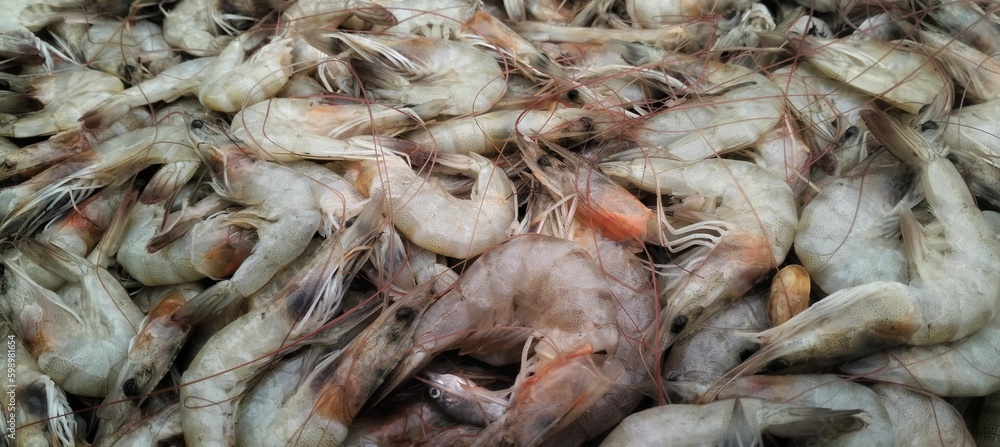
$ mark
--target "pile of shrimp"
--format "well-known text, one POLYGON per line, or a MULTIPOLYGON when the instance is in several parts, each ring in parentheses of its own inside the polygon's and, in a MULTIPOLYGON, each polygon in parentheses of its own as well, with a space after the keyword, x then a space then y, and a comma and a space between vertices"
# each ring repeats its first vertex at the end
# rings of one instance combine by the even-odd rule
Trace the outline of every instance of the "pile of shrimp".
POLYGON ((785 445, 1000 445, 1000 64, 1000 5, 969 0, 433 0, 307 0, 273 1, 167 0, 9 0, 0 16, 0 325, 7 348, 1 438, 6 445, 372 446, 785 445))

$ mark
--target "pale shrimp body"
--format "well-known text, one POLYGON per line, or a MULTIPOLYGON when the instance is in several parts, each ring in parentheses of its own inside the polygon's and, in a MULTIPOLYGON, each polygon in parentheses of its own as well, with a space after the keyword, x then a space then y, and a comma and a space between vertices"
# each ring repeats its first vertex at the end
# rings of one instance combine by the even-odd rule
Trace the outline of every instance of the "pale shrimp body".
POLYGON ((626 0, 625 6, 628 17, 635 23, 644 28, 655 28, 665 24, 682 23, 712 12, 724 13, 737 8, 742 9, 750 6, 752 2, 744 0, 718 0, 708 1, 686 0, 660 0, 656 1, 626 0))
MULTIPOLYGON (((570 423, 608 391, 607 372, 591 363, 595 359, 615 355, 619 339, 617 303, 602 272, 587 252, 573 242, 547 236, 531 234, 516 237, 480 257, 465 273, 451 291, 436 301, 416 323, 416 346, 407 354, 390 383, 399 383, 439 353, 456 348, 492 363, 506 363, 509 351, 535 338, 534 354, 524 362, 508 409, 500 419, 487 427, 481 442, 509 437, 525 442, 540 442, 570 423), (542 431, 528 420, 550 421, 542 431), (524 380, 533 371, 536 375, 524 380)), ((608 362, 607 367, 614 370, 616 362, 608 362)))
POLYGON ((950 155, 956 166, 966 178, 973 195, 989 202, 995 206, 1000 205, 1000 164, 996 161, 1000 151, 1000 140, 997 136, 1000 129, 995 120, 996 113, 1000 113, 1000 100, 992 100, 981 104, 966 106, 953 111, 944 124, 943 139, 951 149, 950 155))
MULTIPOLYGON (((357 250, 370 241, 381 222, 378 203, 372 203, 353 225, 334 237, 330 237, 312 254, 309 268, 304 269, 263 306, 242 316, 215 334, 199 352, 183 375, 185 386, 180 389, 181 415, 186 443, 194 445, 232 445, 236 442, 235 415, 240 399, 253 377, 293 344, 313 334, 334 318, 345 290, 345 279, 354 274, 356 261, 363 250, 357 250)), ((345 333, 366 319, 365 313, 357 312, 342 320, 333 331, 339 334, 345 333)), ((175 313, 175 319, 189 324, 199 318, 188 320, 185 316, 175 313)))
POLYGON ((90 67, 118 77, 128 84, 134 84, 156 75, 181 61, 180 56, 176 54, 164 39, 160 26, 148 20, 141 20, 128 23, 116 20, 96 19, 87 29, 87 33, 80 41, 80 51, 90 67))
POLYGON ((4 423, 3 434, 8 441, 12 439, 16 441, 9 444, 23 446, 46 446, 67 447, 76 445, 76 432, 77 422, 73 417, 65 392, 41 371, 34 358, 17 339, 6 323, 1 333, 5 342, 15 362, 13 371, 7 371, 17 383, 12 385, 16 406, 5 405, 2 412, 5 421, 14 420, 17 426, 13 432, 9 431, 10 427, 4 423))
POLYGON ((134 85, 118 93, 99 104, 81 116, 80 120, 84 128, 91 129, 99 128, 116 121, 131 109, 160 101, 170 102, 184 95, 197 92, 207 67, 214 62, 215 57, 205 57, 182 62, 165 69, 157 75, 134 85))
POLYGON ((772 375, 758 375, 737 378, 727 383, 717 396, 721 399, 744 397, 751 397, 792 404, 811 406, 819 406, 836 410, 859 410, 864 411, 857 416, 866 424, 864 428, 855 432, 843 434, 832 439, 821 439, 823 445, 844 447, 851 446, 889 447, 902 445, 896 442, 896 431, 887 409, 882 403, 880 398, 872 390, 865 386, 834 375, 816 375, 799 374, 786 376, 772 375))
POLYGON ((562 107, 558 107, 554 110, 509 110, 497 111, 430 124, 422 128, 405 133, 402 137, 419 145, 423 151, 431 152, 464 153, 472 152, 485 156, 491 156, 502 152, 507 143, 514 141, 519 137, 531 139, 543 138, 547 141, 556 141, 584 134, 594 113, 583 109, 562 107))
POLYGON ((944 239, 950 250, 942 253, 939 244, 929 245, 921 227, 908 211, 904 212, 902 222, 904 241, 910 260, 911 283, 878 281, 843 289, 827 297, 778 327, 756 334, 764 346, 733 372, 738 375, 760 371, 766 367, 782 369, 807 363, 812 366, 836 364, 901 344, 928 345, 954 341, 973 334, 993 318, 1000 295, 1000 244, 990 223, 976 205, 961 175, 944 156, 946 149, 887 115, 865 112, 864 118, 877 138, 895 155, 917 169, 926 199, 944 232, 944 239))
POLYGON ((903 249, 899 224, 901 213, 916 205, 922 198, 922 193, 912 190, 911 182, 913 171, 885 150, 873 155, 843 176, 825 184, 819 194, 803 208, 795 238, 795 252, 813 280, 825 293, 833 293, 842 289, 875 281, 891 281, 907 283, 910 278, 908 261, 903 249))
POLYGON ((506 90, 506 80, 499 64, 492 56, 466 43, 422 37, 401 37, 340 33, 312 35, 310 43, 333 56, 350 49, 353 69, 364 73, 368 93, 381 100, 399 104, 421 104, 435 100, 445 100, 448 105, 440 113, 448 115, 462 115, 487 112, 506 90), (464 61, 459 65, 452 64, 457 60, 464 61))
POLYGON ((942 397, 959 396, 981 396, 1000 391, 1000 353, 997 348, 1000 344, 1000 319, 996 315, 992 320, 970 336, 951 343, 925 346, 899 347, 876 353, 839 367, 844 373, 885 383, 895 383, 942 397))
POLYGON ((791 188, 796 199, 802 196, 809 183, 811 167, 809 162, 812 157, 813 150, 807 145, 802 136, 800 128, 791 113, 786 112, 775 127, 763 135, 754 145, 753 156, 754 162, 784 178, 791 188))
POLYGON ((791 189, 783 179, 756 165, 741 161, 710 159, 691 164, 660 158, 647 158, 623 162, 603 162, 598 166, 612 178, 661 195, 670 194, 676 197, 703 196, 708 206, 694 215, 702 220, 709 218, 717 224, 705 228, 720 232, 719 237, 709 237, 710 242, 701 248, 661 285, 661 303, 667 308, 662 324, 670 327, 670 331, 661 330, 661 336, 669 338, 700 317, 705 317, 743 295, 758 279, 781 264, 791 247, 797 218, 797 212, 791 189))
POLYGON ((681 87, 696 97, 657 113, 635 119, 636 124, 630 136, 646 155, 669 157, 685 161, 701 160, 754 145, 766 133, 777 126, 784 113, 784 96, 782 90, 767 77, 741 66, 708 61, 688 56, 670 56, 662 62, 666 68, 693 80, 693 85, 681 87))
POLYGON ((921 27, 919 34, 922 45, 926 48, 928 53, 933 55, 958 86, 962 87, 963 94, 962 99, 970 102, 977 103, 993 100, 1000 98, 1000 60, 982 52, 977 49, 938 30, 934 30, 921 27))
POLYGON ((271 98, 286 85, 292 73, 292 38, 277 38, 258 48, 247 59, 246 54, 253 39, 250 32, 231 42, 204 70, 198 90, 199 101, 208 109, 225 112, 236 112, 247 106, 271 98))
POLYGON ((980 447, 995 447, 1000 445, 1000 393, 995 393, 985 396, 976 425, 975 434, 975 438, 976 444, 980 447))
POLYGON ((193 120, 191 124, 191 137, 212 169, 214 178, 213 186, 218 194, 227 200, 248 206, 230 219, 241 219, 256 225, 258 237, 253 251, 228 280, 220 281, 191 301, 190 308, 182 312, 186 318, 223 308, 235 301, 243 299, 261 288, 282 268, 301 254, 315 234, 330 235, 336 227, 360 211, 353 200, 357 193, 331 171, 309 162, 302 161, 288 165, 282 165, 258 159, 245 153, 243 148, 233 143, 226 137, 206 128, 207 124, 200 120, 193 120))
POLYGON ((171 442, 175 442, 183 436, 180 414, 180 405, 175 402, 144 418, 133 423, 116 433, 114 437, 109 439, 107 444, 96 443, 93 445, 101 447, 106 446, 123 447, 145 445, 160 445, 171 442))
POLYGON ((129 350, 120 368, 112 377, 116 378, 97 415, 102 420, 95 438, 102 439, 114 438, 132 423, 137 423, 130 416, 138 411, 145 398, 168 372, 191 330, 191 326, 172 320, 173 312, 203 289, 196 282, 161 289, 153 292, 159 300, 149 311, 129 346, 129 350))
POLYGON ((78 284, 83 292, 75 309, 69 308, 57 294, 39 286, 26 277, 17 260, 8 253, 4 258, 5 269, 4 284, 6 291, 3 312, 18 337, 37 360, 42 370, 71 394, 100 397, 107 394, 108 379, 114 367, 125 357, 128 346, 142 319, 142 313, 129 298, 127 292, 109 272, 59 248, 25 239, 19 244, 19 251, 36 262, 51 267, 69 282, 78 284))
POLYGON ((719 401, 700 405, 679 404, 659 406, 632 414, 620 423, 601 443, 601 447, 640 446, 699 446, 722 445, 759 445, 762 433, 785 437, 805 438, 822 437, 859 430, 864 424, 858 417, 858 410, 838 410, 775 402, 749 397, 719 401))
POLYGON ((974 3, 951 0, 924 0, 917 3, 921 6, 925 7, 929 15, 938 25, 945 32, 972 46, 984 54, 993 55, 1000 53, 1000 23, 995 18, 995 9, 991 8, 994 12, 990 13, 974 3))
POLYGON ((973 436, 969 431, 960 413, 952 406, 938 397, 891 384, 875 384, 871 388, 879 398, 886 410, 896 432, 896 445, 908 445, 912 446, 929 445, 972 447, 976 445, 973 436))
POLYGON ((359 162, 356 184, 359 190, 370 196, 380 193, 385 195, 386 215, 390 217, 395 227, 411 241, 424 248, 449 257, 467 258, 481 253, 505 240, 508 236, 508 230, 517 218, 515 187, 504 171, 485 157, 472 153, 466 155, 441 153, 436 156, 435 162, 474 178, 476 183, 469 199, 457 198, 416 173, 402 158, 388 154, 373 161, 359 162))
POLYGON ((789 38, 790 43, 804 53, 804 57, 828 76, 841 81, 878 98, 908 113, 925 115, 925 119, 936 119, 950 110, 952 97, 952 85, 944 74, 938 71, 926 56, 912 48, 908 48, 901 42, 889 43, 872 40, 828 39, 810 36, 800 36, 792 34, 789 38))
POLYGON ((179 0, 170 11, 165 13, 163 23, 163 37, 172 47, 180 49, 196 57, 213 56, 224 50, 234 37, 217 29, 214 17, 219 13, 215 9, 218 0, 179 0))
POLYGON ((20 138, 55 134, 60 131, 79 127, 78 120, 83 114, 110 97, 124 90, 124 85, 116 76, 80 67, 70 70, 48 74, 32 80, 35 90, 32 94, 46 106, 39 111, 20 116, 0 115, 0 135, 20 138))

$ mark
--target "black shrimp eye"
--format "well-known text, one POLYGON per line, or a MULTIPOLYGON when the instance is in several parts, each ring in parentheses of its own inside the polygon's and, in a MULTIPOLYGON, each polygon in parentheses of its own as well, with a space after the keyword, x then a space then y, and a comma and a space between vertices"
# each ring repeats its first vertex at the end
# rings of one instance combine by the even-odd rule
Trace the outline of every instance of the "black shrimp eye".
POLYGON ((350 227, 357 221, 358 217, 359 216, 356 216, 352 217, 345 222, 345 227, 350 227))
POLYGON ((140 393, 139 385, 135 379, 129 379, 124 382, 123 387, 123 392, 125 396, 130 398, 138 396, 140 393))
POLYGON ((549 167, 553 164, 552 163, 551 159, 547 156, 543 156, 538 158, 538 164, 542 167, 549 167))
POLYGON ((934 130, 938 129, 939 125, 934 121, 925 121, 921 126, 921 132, 925 132, 929 130, 934 130))
POLYGON ((567 91, 566 95, 567 99, 568 100, 572 102, 577 102, 579 98, 579 92, 575 89, 567 91))
POLYGON ((858 135, 859 131, 857 127, 855 126, 850 126, 845 130, 844 137, 843 136, 844 141, 848 141, 853 139, 858 135))
POLYGON ((430 397, 435 399, 439 398, 442 394, 441 390, 437 388, 430 388, 429 393, 430 397))
POLYGON ((787 359, 779 358, 770 362, 766 368, 770 371, 779 371, 789 368, 790 364, 787 359))
POLYGON ((740 362, 744 361, 751 356, 752 356, 755 351, 749 349, 745 349, 739 354, 740 362))
POLYGON ((198 119, 196 119, 192 121, 190 125, 191 129, 199 129, 203 128, 205 124, 202 120, 198 119))
POLYGON ((0 79, 0 89, 5 90, 10 90, 11 88, 10 83, 8 80, 4 79, 0 79))
POLYGON ((411 320, 414 316, 414 312, 412 308, 406 307, 402 307, 397 310, 395 314, 395 318, 399 321, 404 321, 411 320))
POLYGON ((670 329, 672 333, 676 334, 682 331, 688 322, 688 316, 678 316, 672 321, 670 329))

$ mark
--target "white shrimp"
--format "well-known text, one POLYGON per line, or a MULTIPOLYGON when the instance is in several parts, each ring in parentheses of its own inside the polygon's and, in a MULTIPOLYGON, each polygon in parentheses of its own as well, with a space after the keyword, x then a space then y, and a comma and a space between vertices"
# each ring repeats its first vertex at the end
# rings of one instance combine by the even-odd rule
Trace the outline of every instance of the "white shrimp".
POLYGON ((390 216, 396 229, 417 245, 437 253, 456 258, 467 258, 481 253, 505 240, 517 217, 515 187, 504 171, 485 157, 472 153, 466 155, 440 153, 435 158, 435 163, 476 179, 470 199, 460 199, 453 196, 432 182, 419 176, 402 158, 387 153, 373 161, 363 161, 356 164, 357 176, 355 183, 359 190, 371 196, 381 193, 385 195, 385 214, 390 216))
POLYGON ((20 138, 36 136, 51 135, 63 130, 71 129, 79 126, 78 120, 83 114, 110 97, 123 90, 124 86, 116 76, 107 74, 100 71, 80 67, 70 70, 53 73, 30 80, 35 89, 31 94, 46 106, 42 110, 19 116, 0 116, 0 135, 20 138))
POLYGON ((366 91, 379 99, 399 104, 421 104, 434 100, 446 100, 448 105, 441 113, 451 115, 462 115, 487 112, 506 90, 505 77, 499 64, 488 53, 478 50, 470 44, 416 36, 402 37, 340 33, 327 34, 313 34, 308 38, 314 46, 333 56, 350 49, 352 57, 351 63, 367 87, 366 91), (458 65, 451 63, 459 60, 464 62, 458 65))
POLYGON ((1000 129, 995 118, 1000 111, 1000 100, 994 100, 980 104, 967 106, 954 110, 944 123, 943 138, 946 144, 952 148, 950 155, 957 167, 967 179, 970 189, 975 196, 985 200, 996 206, 1000 205, 1000 161, 1000 141, 997 137, 1000 133, 1000 129))
POLYGON ((70 393, 87 396, 101 397, 107 394, 108 380, 114 367, 122 360, 142 318, 142 313, 132 302, 119 282, 105 269, 57 247, 24 239, 19 242, 18 251, 40 264, 48 267, 71 283, 78 284, 82 292, 77 305, 72 308, 54 292, 39 286, 27 277, 15 257, 8 253, 3 261, 5 268, 3 283, 7 299, 3 301, 3 315, 38 362, 43 371, 70 393))
POLYGON ((785 113, 777 125, 761 137, 754 146, 753 155, 754 161, 759 165, 785 178, 797 199, 805 192, 809 182, 811 167, 809 163, 813 150, 807 146, 803 140, 799 126, 790 113, 785 113))
POLYGON ((795 251, 814 282, 827 293, 875 281, 910 282, 909 268, 903 246, 899 224, 901 215, 923 199, 922 193, 910 185, 913 171, 885 150, 873 155, 857 167, 824 185, 820 193, 803 208, 795 238, 795 251))
POLYGON ((941 252, 940 244, 928 245, 919 223, 906 211, 903 216, 903 237, 911 263, 911 284, 886 281, 877 281, 841 290, 827 297, 784 324, 756 335, 764 347, 733 372, 735 376, 765 369, 784 369, 794 365, 806 364, 813 367, 838 363, 867 355, 879 350, 903 344, 926 345, 955 341, 975 333, 994 317, 1000 296, 1000 244, 989 222, 976 206, 966 184, 951 162, 944 157, 947 149, 887 115, 870 112, 862 114, 871 131, 894 154, 916 168, 927 200, 943 230, 948 251, 941 252))
POLYGON ((667 272, 670 276, 662 286, 661 303, 667 308, 659 335, 668 346, 673 334, 680 333, 684 327, 724 307, 741 296, 761 277, 781 264, 791 247, 798 216, 791 189, 785 181, 766 170, 748 162, 717 159, 702 160, 694 164, 659 158, 648 158, 622 162, 603 162, 598 166, 614 179, 636 185, 643 189, 660 195, 671 194, 675 199, 687 196, 704 198, 705 207, 697 211, 675 211, 675 217, 682 212, 693 213, 694 221, 706 221, 680 229, 686 231, 705 231, 708 243, 699 248, 673 272, 667 272))
POLYGON ((627 417, 601 443, 601 447, 646 446, 760 445, 761 434, 766 433, 782 437, 802 438, 825 437, 858 430, 865 425, 857 415, 860 410, 836 410, 774 402, 753 398, 737 398, 699 405, 664 405, 641 411, 627 417))
MULTIPOLYGON (((181 388, 181 415, 186 443, 194 445, 235 445, 236 435, 234 416, 241 396, 252 378, 291 345, 313 334, 334 318, 346 289, 345 280, 353 275, 357 268, 357 261, 364 250, 359 250, 375 236, 382 221, 379 214, 380 204, 376 201, 371 203, 357 221, 338 235, 327 239, 311 257, 310 267, 304 269, 281 289, 274 298, 262 307, 244 315, 215 334, 199 352, 183 376, 185 386, 181 388)), ((355 312, 340 322, 329 336, 337 339, 367 318, 364 312, 355 312)), ((175 313, 174 319, 189 323, 194 321, 175 313)), ((308 417, 311 412, 305 411, 303 416, 308 417)))
POLYGON ((257 225, 258 241, 251 255, 243 262, 230 279, 218 282, 193 300, 181 312, 185 318, 204 317, 250 295, 265 285, 274 274, 301 254, 315 234, 328 235, 342 222, 354 216, 359 210, 357 193, 336 174, 316 164, 304 161, 282 166, 246 154, 243 148, 201 120, 194 120, 190 123, 191 139, 198 147, 199 152, 213 171, 215 191, 225 199, 249 206, 239 213, 247 216, 241 219, 237 214, 229 217, 235 221, 257 225))
POLYGON ((230 35, 219 31, 216 25, 224 23, 225 18, 218 12, 219 0, 179 0, 170 12, 164 12, 163 27, 163 38, 172 46, 197 57, 212 56, 223 50, 234 38, 230 35))
POLYGON ((198 98, 207 109, 225 112, 236 112, 247 106, 271 98, 285 86, 292 74, 291 39, 285 38, 277 38, 258 48, 247 58, 245 54, 255 46, 258 38, 254 33, 248 32, 233 41, 206 67, 201 75, 201 83, 198 87, 198 98))
POLYGON ((8 325, 4 323, 1 333, 8 350, 8 358, 13 369, 7 372, 10 381, 8 399, 15 401, 17 405, 3 405, 4 421, 11 421, 3 425, 3 437, 12 445, 29 445, 65 447, 76 445, 76 434, 77 422, 74 418, 65 393, 52 379, 41 371, 33 356, 22 344, 8 325))
POLYGON ((181 61, 180 56, 176 54, 164 39, 159 25, 147 20, 125 22, 115 20, 97 19, 88 27, 86 35, 80 40, 81 52, 90 67, 119 77, 123 82, 132 85, 154 76, 181 61))
POLYGON ((936 396, 924 394, 891 384, 876 384, 871 387, 885 407, 897 435, 896 445, 934 445, 974 447, 975 443, 961 415, 955 408, 936 396))
POLYGON ((963 100, 978 103, 992 100, 1000 99, 1000 60, 982 52, 950 35, 924 25, 918 30, 922 45, 939 60, 940 64, 960 88, 963 100))
POLYGON ((478 442, 490 445, 508 437, 523 445, 540 442, 571 423, 610 390, 609 375, 616 376, 625 365, 609 358, 598 367, 594 362, 615 355, 619 339, 617 304, 601 271, 588 253, 571 241, 533 234, 515 237, 499 247, 483 254, 466 272, 450 292, 436 301, 417 322, 414 334, 417 338, 416 348, 408 352, 388 385, 398 384, 439 353, 457 348, 496 364, 508 363, 526 341, 537 340, 532 356, 524 361, 507 412, 484 431, 478 442), (542 428, 531 421, 548 421, 542 428))

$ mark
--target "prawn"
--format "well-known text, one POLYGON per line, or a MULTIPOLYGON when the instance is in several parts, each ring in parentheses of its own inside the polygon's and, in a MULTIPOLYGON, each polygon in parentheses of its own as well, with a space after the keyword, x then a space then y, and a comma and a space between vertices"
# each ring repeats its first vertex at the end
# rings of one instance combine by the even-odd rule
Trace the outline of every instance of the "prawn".
POLYGON ((938 445, 972 447, 976 445, 962 417, 951 405, 936 396, 924 394, 892 384, 876 384, 871 387, 886 409, 897 435, 897 445, 938 445))
POLYGON ((996 206, 1000 204, 1000 164, 996 161, 1000 153, 1000 140, 996 139, 1000 129, 994 118, 1000 110, 1000 100, 993 100, 979 104, 966 106, 952 112, 943 125, 942 137, 947 145, 952 148, 950 155, 957 167, 967 179, 972 194, 996 206))
POLYGON ((197 89, 200 102, 208 109, 225 112, 236 112, 247 106, 271 98, 286 85, 292 73, 292 40, 287 38, 276 38, 258 48, 247 59, 246 54, 255 46, 260 36, 249 31, 233 41, 213 60, 204 69, 204 73, 200 75, 201 82, 197 89))
POLYGON ((478 442, 493 442, 509 436, 523 443, 541 442, 570 423, 608 391, 607 374, 616 376, 623 366, 614 359, 594 364, 604 357, 614 357, 619 340, 617 304, 602 273, 587 252, 573 242, 536 234, 516 236, 499 247, 485 253, 470 267, 449 292, 435 302, 415 324, 416 344, 400 363, 388 384, 391 389, 439 353, 455 348, 497 364, 508 363, 510 349, 536 338, 533 355, 522 363, 521 372, 512 392, 511 403, 504 415, 485 430, 478 442), (551 421, 541 430, 526 419, 551 421), (532 267, 536 263, 547 267, 540 270, 532 267), (565 299, 569 292, 574 299, 565 299))
POLYGON ((825 437, 859 430, 865 424, 858 418, 859 410, 836 410, 774 402, 753 398, 737 398, 699 405, 664 405, 641 411, 629 416, 616 427, 600 445, 605 447, 638 446, 759 445, 762 432, 782 437, 799 438, 825 437))
POLYGON ((798 216, 791 189, 783 179, 754 164, 734 160, 710 159, 691 164, 660 158, 645 158, 625 162, 613 161, 599 163, 600 169, 614 179, 660 195, 669 194, 674 197, 699 196, 704 198, 705 208, 697 211, 676 211, 692 213, 695 220, 707 221, 681 227, 681 231, 704 231, 707 242, 682 263, 677 273, 671 268, 660 273, 666 277, 660 301, 666 309, 659 332, 664 348, 669 345, 672 334, 679 334, 686 326, 710 315, 740 297, 761 277, 781 264, 791 247, 798 216))
POLYGON ((506 92, 506 80, 499 64, 489 55, 466 43, 421 37, 402 37, 340 33, 329 34, 314 33, 307 36, 310 44, 328 54, 335 55, 350 50, 352 65, 366 85, 366 91, 377 99, 398 104, 421 104, 435 100, 445 100, 448 105, 440 113, 448 115, 462 115, 487 112, 506 92), (456 66, 448 61, 463 60, 463 64, 456 66))
POLYGON ((80 52, 90 67, 116 76, 129 85, 135 84, 154 76, 168 68, 181 62, 181 57, 173 52, 172 48, 164 39, 160 26, 148 20, 142 20, 126 22, 104 19, 96 19, 87 29, 86 35, 80 40, 80 52))
MULTIPOLYGON (((214 179, 213 186, 217 194, 230 201, 249 206, 239 213, 244 215, 242 221, 257 225, 258 240, 252 252, 228 280, 220 281, 192 300, 179 312, 180 318, 202 318, 248 296, 263 287, 274 274, 301 254, 315 234, 330 235, 338 223, 348 219, 358 212, 355 192, 334 173, 320 166, 307 162, 285 166, 259 159, 246 153, 242 147, 233 142, 218 129, 199 119, 190 122, 190 138, 197 146, 200 155, 212 170, 214 179)), ((240 216, 229 216, 238 222, 240 216)))
POLYGON ((11 424, 4 424, 4 436, 6 440, 15 439, 19 445, 43 445, 65 447, 76 445, 76 434, 77 422, 74 418, 65 393, 51 378, 43 373, 32 355, 18 339, 6 322, 2 332, 5 343, 13 351, 8 354, 15 364, 14 371, 9 371, 10 377, 16 377, 16 385, 11 385, 13 396, 18 405, 3 407, 4 420, 17 424, 16 431, 10 431, 11 424))
MULTIPOLYGON (((311 256, 308 268, 302 270, 279 291, 275 297, 253 312, 245 314, 215 334, 200 351, 183 375, 184 386, 180 389, 181 416, 186 442, 193 445, 232 445, 236 442, 235 416, 241 395, 253 377, 292 344, 312 335, 332 319, 338 309, 346 287, 345 280, 353 275, 365 245, 375 236, 382 221, 379 214, 380 203, 374 199, 356 221, 335 237, 328 238, 311 256), (250 350, 246 340, 255 340, 250 350)), ((367 319, 368 313, 356 311, 339 322, 328 336, 336 340, 367 319)), ((198 320, 175 312, 173 319, 183 324, 191 324, 198 320)))
POLYGON ((914 171, 885 150, 874 154, 840 178, 833 179, 803 208, 795 236, 795 251, 810 277, 825 293, 833 293, 839 290, 875 281, 910 282, 909 268, 900 237, 900 219, 903 213, 909 210, 923 199, 923 193, 909 184, 914 171))
POLYGON ((904 243, 910 258, 910 284, 888 281, 876 281, 844 289, 832 294, 780 326, 755 334, 764 346, 733 371, 734 375, 753 373, 765 368, 778 370, 807 363, 813 366, 836 364, 901 344, 921 346, 955 341, 975 333, 994 317, 1000 294, 1000 244, 989 222, 976 206, 966 184, 952 163, 945 158, 947 148, 884 114, 867 112, 862 115, 873 133, 892 153, 917 169, 926 200, 944 231, 944 238, 949 250, 944 252, 928 244, 920 226, 909 212, 904 212, 902 220, 904 243))
POLYGON ((79 126, 78 120, 80 116, 98 104, 124 89, 124 84, 115 76, 81 67, 65 71, 55 72, 31 79, 31 82, 35 89, 32 95, 45 106, 42 110, 18 116, 0 116, 0 136, 9 136, 19 138, 50 135, 79 126))

